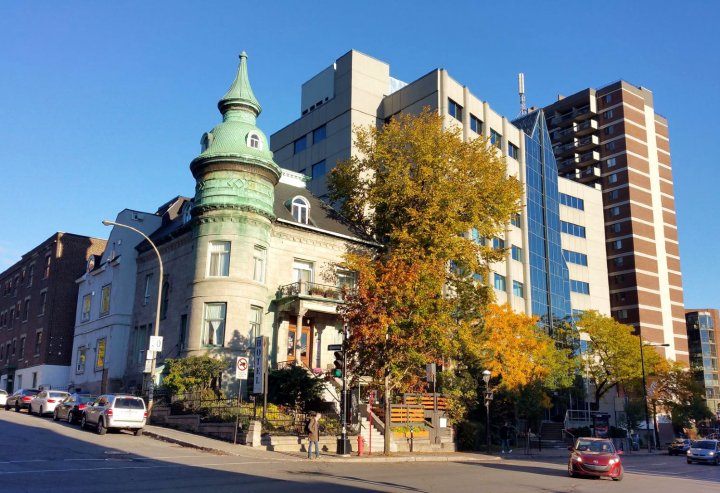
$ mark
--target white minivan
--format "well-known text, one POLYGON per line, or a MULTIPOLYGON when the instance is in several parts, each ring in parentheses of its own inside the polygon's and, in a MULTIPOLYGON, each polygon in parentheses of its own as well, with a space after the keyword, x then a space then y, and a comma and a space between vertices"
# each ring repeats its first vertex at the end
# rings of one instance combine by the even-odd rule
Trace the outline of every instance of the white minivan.
POLYGON ((142 434, 142 430, 146 423, 148 413, 143 399, 132 395, 120 395, 106 394, 98 397, 92 404, 84 408, 81 418, 81 428, 93 427, 99 435, 104 435, 110 429, 126 429, 132 431, 137 436, 142 434))

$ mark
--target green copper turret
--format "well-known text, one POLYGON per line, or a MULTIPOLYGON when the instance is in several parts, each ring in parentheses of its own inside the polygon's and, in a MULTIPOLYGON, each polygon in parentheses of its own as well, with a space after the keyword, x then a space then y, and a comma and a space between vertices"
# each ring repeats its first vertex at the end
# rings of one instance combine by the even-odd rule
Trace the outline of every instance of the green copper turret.
POLYGON ((201 140, 202 153, 192 161, 190 168, 196 180, 196 189, 193 215, 198 216, 208 211, 221 209, 252 211, 273 219, 273 192, 281 174, 270 150, 267 137, 256 125, 256 119, 262 109, 250 86, 247 67, 247 56, 244 51, 240 56, 240 61, 236 77, 228 91, 217 105, 224 119, 211 131, 204 134, 201 140))

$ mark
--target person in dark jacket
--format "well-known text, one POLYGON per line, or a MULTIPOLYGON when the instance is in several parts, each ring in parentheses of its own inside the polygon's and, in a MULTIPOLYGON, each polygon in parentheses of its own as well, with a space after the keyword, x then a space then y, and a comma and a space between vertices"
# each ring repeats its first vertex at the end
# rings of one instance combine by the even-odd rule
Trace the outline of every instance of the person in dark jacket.
POLYGON ((312 456, 313 443, 315 447, 315 458, 319 458, 320 455, 319 450, 319 425, 320 413, 316 413, 310 421, 308 425, 308 458, 311 460, 312 456))
POLYGON ((510 447, 510 442, 512 435, 512 429, 509 423, 506 421, 500 429, 501 449, 502 453, 510 453, 513 451, 510 447))

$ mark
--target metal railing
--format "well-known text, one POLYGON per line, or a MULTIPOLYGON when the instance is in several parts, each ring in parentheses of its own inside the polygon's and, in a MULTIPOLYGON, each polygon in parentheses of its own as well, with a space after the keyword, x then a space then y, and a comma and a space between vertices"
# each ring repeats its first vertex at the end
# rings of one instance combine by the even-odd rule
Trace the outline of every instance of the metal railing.
POLYGON ((278 298, 297 296, 307 296, 332 300, 337 301, 342 301, 342 287, 326 285, 307 281, 299 281, 294 283, 280 286, 278 290, 278 298))

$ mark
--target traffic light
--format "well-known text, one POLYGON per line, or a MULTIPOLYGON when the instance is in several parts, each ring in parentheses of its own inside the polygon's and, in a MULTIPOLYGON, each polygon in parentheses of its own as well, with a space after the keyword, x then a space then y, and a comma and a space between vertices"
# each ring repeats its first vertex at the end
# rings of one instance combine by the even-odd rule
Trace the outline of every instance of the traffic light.
POLYGON ((335 369, 333 371, 333 376, 337 378, 342 378, 345 367, 345 356, 344 351, 335 351, 334 354, 335 359, 334 362, 335 369))

